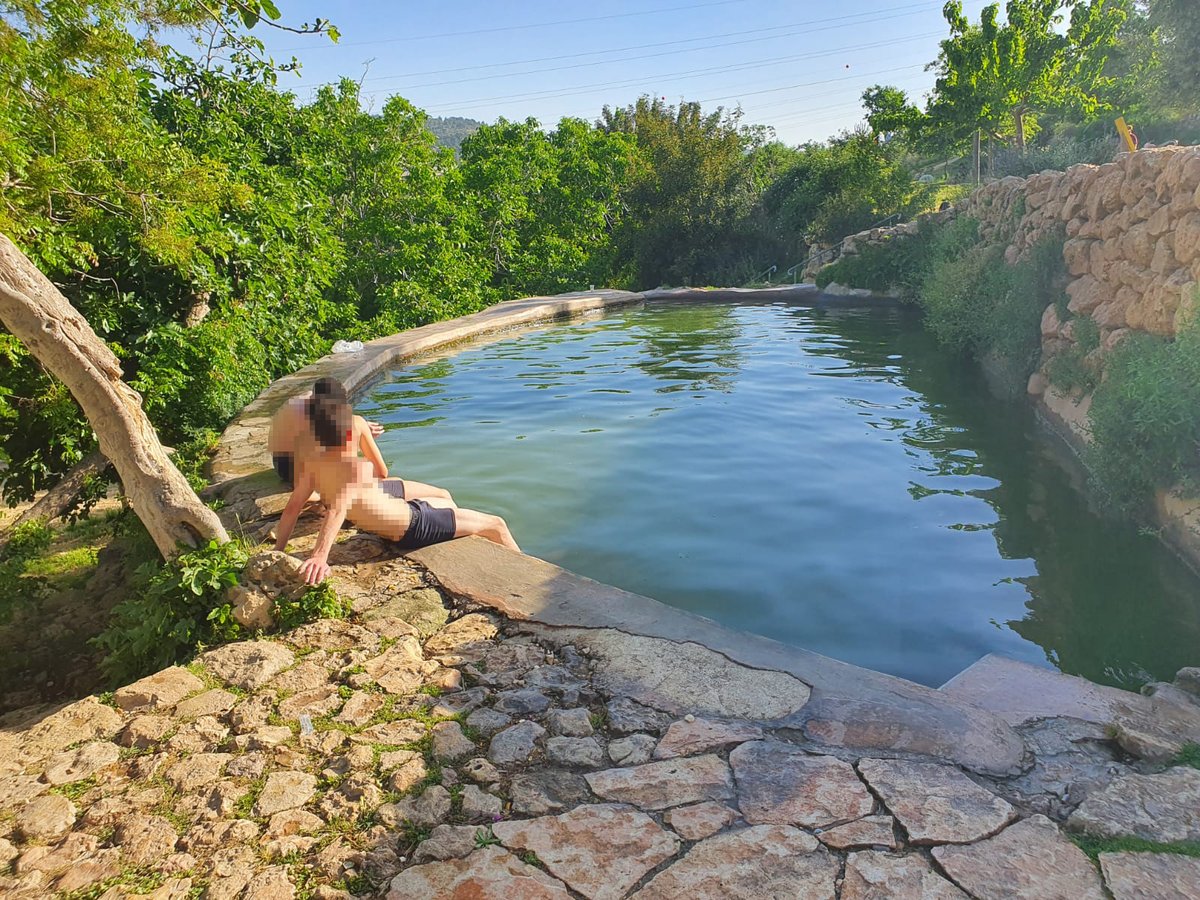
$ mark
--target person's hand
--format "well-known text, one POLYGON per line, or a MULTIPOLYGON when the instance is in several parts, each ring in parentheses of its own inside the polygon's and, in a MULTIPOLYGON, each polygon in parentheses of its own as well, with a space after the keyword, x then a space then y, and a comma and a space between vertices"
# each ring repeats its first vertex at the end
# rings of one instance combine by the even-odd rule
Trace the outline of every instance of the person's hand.
POLYGON ((372 437, 377 438, 381 436, 384 432, 384 427, 379 423, 371 421, 366 421, 366 424, 372 437))
POLYGON ((324 562, 309 558, 302 563, 299 572, 307 584, 311 585, 315 585, 319 584, 329 576, 331 570, 328 564, 324 562))

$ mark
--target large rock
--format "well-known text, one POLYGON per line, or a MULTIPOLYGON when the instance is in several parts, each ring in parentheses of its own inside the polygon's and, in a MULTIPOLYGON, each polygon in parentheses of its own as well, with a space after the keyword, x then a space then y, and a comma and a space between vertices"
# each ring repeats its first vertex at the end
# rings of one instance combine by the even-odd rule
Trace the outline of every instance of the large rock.
POLYGON ((496 734, 491 740, 487 757, 496 765, 509 765, 526 761, 533 752, 538 742, 545 733, 545 729, 536 723, 524 721, 496 734))
POLYGON ((727 800, 734 796, 732 779, 728 765, 718 756, 707 755, 698 757, 649 763, 631 768, 612 769, 586 775, 589 786, 600 797, 622 803, 629 803, 640 808, 655 810, 707 800, 727 800))
POLYGON ((761 720, 779 719, 798 711, 808 702, 811 692, 808 686, 793 676, 782 672, 750 668, 731 661, 728 657, 695 643, 680 643, 604 629, 588 634, 581 642, 596 661, 595 685, 611 694, 628 697, 642 704, 678 715, 689 713, 717 718, 761 720))
POLYGON ((63 751, 53 756, 48 762, 43 778, 46 783, 52 785, 62 785, 88 778, 105 767, 118 761, 120 753, 119 747, 110 742, 90 742, 72 751, 63 751))
POLYGON ((762 729, 749 723, 741 722, 724 722, 693 717, 691 721, 684 719, 672 723, 654 751, 653 758, 666 759, 724 749, 746 741, 761 740, 764 736, 762 729))
POLYGON ((824 827, 870 815, 875 801, 849 764, 830 756, 813 756, 789 744, 771 741, 755 741, 742 744, 729 755, 737 782, 739 805, 746 821, 752 824, 794 824, 809 827, 824 827))
POLYGON ((477 661, 482 654, 494 646, 492 642, 498 631, 495 621, 491 617, 477 613, 471 613, 451 622, 425 642, 425 652, 431 656, 454 655, 465 661, 477 661))
POLYGON ((761 900, 765 898, 803 898, 807 900, 834 900, 838 863, 813 837, 789 826, 761 825, 709 838, 695 845, 686 856, 657 875, 643 889, 632 895, 637 900, 761 900))
POLYGON ((609 730, 616 734, 629 735, 646 732, 659 732, 668 725, 671 717, 664 713, 633 701, 626 697, 617 697, 606 703, 606 720, 609 730))
POLYGON ((359 649, 373 652, 379 647, 380 640, 377 634, 361 626, 341 620, 323 619, 297 627, 283 636, 291 644, 301 649, 314 650, 341 651, 359 649))
POLYGON ((1106 838, 1133 837, 1156 842, 1200 841, 1200 770, 1184 767, 1176 767, 1155 775, 1130 775, 1112 782, 1109 786, 1084 800, 1067 821, 1068 829, 1106 838))
POLYGON ((202 655, 199 660, 209 672, 227 683, 244 690, 253 691, 263 686, 275 676, 295 662, 294 653, 283 645, 272 641, 250 641, 225 645, 202 655))
POLYGON ((283 811, 302 807, 316 794, 317 778, 309 773, 290 771, 283 771, 270 774, 255 804, 254 815, 261 817, 269 817, 283 811))
POLYGON ((204 716, 222 715, 230 711, 237 703, 237 696, 227 691, 219 689, 213 689, 177 703, 175 710, 175 716, 182 719, 189 719, 204 716))
POLYGON ((398 620, 411 625, 422 639, 427 639, 445 625, 448 617, 448 612, 440 594, 432 588, 418 588, 389 599, 366 612, 363 617, 370 627, 376 628, 392 620, 398 620))
POLYGON ((643 813, 624 805, 601 804, 579 807, 565 814, 523 821, 501 822, 493 826, 493 832, 509 850, 533 851, 550 872, 590 900, 618 900, 647 873, 677 852, 680 842, 643 813))
POLYGON ((973 771, 991 775, 1011 776, 1022 770, 1026 750, 1018 735, 1004 722, 988 713, 963 704, 939 706, 925 699, 907 701, 899 697, 884 703, 871 699, 845 699, 837 697, 823 697, 809 703, 789 721, 789 726, 798 728, 803 737, 818 744, 839 748, 909 753, 953 761, 973 771))
POLYGON ((386 900, 413 900, 417 898, 459 898, 473 900, 570 900, 570 895, 562 884, 536 868, 520 861, 517 857, 495 846, 477 851, 464 859, 455 859, 415 866, 404 870, 392 880, 386 900))
POLYGON ((438 759, 449 760, 455 760, 474 754, 476 750, 475 744, 464 735, 461 726, 458 722, 442 722, 434 725, 432 729, 433 749, 434 754, 438 759))
POLYGON ((76 811, 74 805, 65 797, 55 794, 51 794, 35 798, 18 813, 15 822, 16 828, 27 840, 48 842, 56 840, 69 832, 76 821, 76 811))
POLYGON ((945 843, 968 843, 997 832, 1016 817, 1016 812, 1010 804, 974 783, 956 768, 936 763, 896 760, 863 759, 857 768, 876 794, 880 797, 907 832, 911 843, 918 845, 945 843))
POLYGON ((549 762, 566 767, 599 768, 604 762, 604 751, 594 737, 575 738, 567 737, 551 737, 546 744, 546 755, 549 762))
POLYGON ((872 851, 851 853, 847 859, 840 900, 969 900, 967 895, 935 872, 927 861, 918 854, 901 855, 872 851))
POLYGON ((479 829, 473 826, 461 826, 439 825, 434 828, 429 837, 420 844, 413 855, 413 861, 417 863, 427 862, 431 860, 443 860, 463 858, 471 854, 476 848, 476 839, 479 829))
POLYGON ((838 851, 877 849, 884 848, 894 850, 898 847, 894 829, 894 820, 891 816, 878 815, 866 817, 822 831, 816 836, 827 846, 838 851))
POLYGON ((592 799, 592 795, 584 778, 574 773, 552 769, 541 769, 515 776, 511 782, 509 793, 512 803, 513 812, 519 815, 536 816, 562 812, 592 799))
POLYGON ((979 900, 1104 900, 1105 895, 1098 874, 1081 850, 1060 834, 1053 822, 1042 816, 1035 816, 1010 826, 994 837, 966 846, 949 845, 934 847, 931 853, 944 871, 958 884, 979 900))
POLYGON ((190 672, 180 666, 173 666, 117 690, 112 697, 118 708, 129 712, 168 709, 190 694, 203 689, 205 683, 190 672))
POLYGON ((1200 893, 1200 858, 1171 854, 1121 852, 1100 854, 1099 859, 1104 879, 1115 900, 1194 900, 1200 893))
POLYGON ((725 828, 738 818, 737 813, 727 805, 714 801, 706 801, 688 806, 672 808, 664 816, 664 822, 686 840, 697 841, 709 837, 725 828))

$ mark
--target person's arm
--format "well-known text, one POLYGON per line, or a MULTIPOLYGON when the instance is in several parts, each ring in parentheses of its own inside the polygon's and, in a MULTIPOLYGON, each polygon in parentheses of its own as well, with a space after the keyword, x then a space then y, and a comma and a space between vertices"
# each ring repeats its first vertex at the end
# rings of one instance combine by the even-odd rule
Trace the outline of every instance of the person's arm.
POLYGON ((381 480, 388 477, 388 469, 376 444, 371 435, 369 424, 362 417, 356 416, 356 423, 359 433, 359 448, 365 458, 372 464, 376 478, 381 480))
POLYGON ((338 533, 347 515, 350 504, 350 489, 347 485, 340 492, 336 503, 327 513, 322 523, 314 550, 308 559, 300 566, 300 573, 308 584, 317 585, 326 579, 331 572, 327 560, 338 533))
POLYGON ((296 476, 295 487, 283 512, 276 530, 276 543, 274 549, 278 551, 285 551, 289 539, 302 509, 315 488, 315 479, 308 467, 304 467, 296 476))

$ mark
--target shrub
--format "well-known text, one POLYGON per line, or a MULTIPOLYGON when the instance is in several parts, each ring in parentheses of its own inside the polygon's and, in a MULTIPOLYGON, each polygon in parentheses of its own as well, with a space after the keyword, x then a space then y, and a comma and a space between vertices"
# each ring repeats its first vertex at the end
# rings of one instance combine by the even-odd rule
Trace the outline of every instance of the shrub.
POLYGON ((980 244, 963 251, 961 242, 944 242, 931 257, 931 265, 917 297, 926 311, 928 325, 941 342, 980 358, 996 356, 1025 378, 1033 371, 1040 349, 1040 321, 1045 310, 1061 293, 1065 276, 1061 237, 1050 236, 1035 246, 1023 261, 1011 267, 1004 262, 1002 246, 980 244))
POLYGON ((1098 326, 1089 315, 1072 318, 1075 342, 1072 346, 1056 354, 1050 361, 1048 373, 1051 382, 1066 391, 1080 390, 1086 393, 1094 390, 1098 383, 1098 374, 1087 361, 1087 356, 1099 346, 1100 336, 1098 326))
POLYGON ((231 606, 224 601, 226 589, 236 583, 248 557, 247 549, 238 542, 219 543, 213 540, 205 547, 183 554, 167 564, 146 563, 137 570, 135 594, 114 608, 109 626, 92 641, 105 653, 101 666, 113 683, 122 683, 180 661, 198 646, 235 639, 240 636, 241 628, 233 618, 231 606))
POLYGON ((1194 488, 1200 481, 1197 451, 1200 446, 1200 328, 1193 322, 1172 341, 1145 334, 1135 334, 1120 343, 1106 359, 1106 376, 1095 392, 1090 417, 1093 441, 1084 457, 1104 497, 1118 510, 1130 512, 1146 504, 1155 489, 1181 483, 1194 488))
POLYGON ((822 288, 835 281, 855 287, 865 288, 882 293, 896 288, 907 301, 916 300, 919 289, 931 269, 942 261, 957 257, 962 251, 978 242, 978 221, 963 217, 944 222, 921 220, 916 235, 894 237, 881 244, 864 245, 858 253, 844 258, 818 271, 815 283, 822 288))
POLYGON ((282 596, 276 600, 273 606, 273 617, 280 628, 286 630, 319 618, 345 618, 351 611, 349 598, 339 598, 328 581, 310 588, 296 599, 290 599, 282 596))
POLYGON ((17 526, 13 529, 7 543, 0 552, 0 622, 9 621, 17 608, 35 599, 42 580, 35 577, 25 577, 29 562, 49 547, 53 534, 43 521, 33 520, 17 526))

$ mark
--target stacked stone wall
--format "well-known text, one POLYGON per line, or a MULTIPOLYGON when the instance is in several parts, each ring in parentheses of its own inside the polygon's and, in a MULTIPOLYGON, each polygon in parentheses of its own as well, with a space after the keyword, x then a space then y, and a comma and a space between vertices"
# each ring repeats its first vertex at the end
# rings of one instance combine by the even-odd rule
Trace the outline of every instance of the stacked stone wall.
MULTIPOLYGON (((1200 297, 1200 146, 1151 148, 1120 156, 1109 164, 1075 166, 1064 172, 1047 171, 1026 178, 1008 177, 981 187, 953 211, 937 215, 966 215, 979 221, 982 241, 1004 245, 1006 262, 1018 263, 1045 237, 1063 240, 1068 317, 1061 317, 1054 303, 1043 313, 1041 361, 1028 383, 1028 392, 1051 423, 1077 447, 1090 441, 1088 418, 1092 395, 1054 386, 1048 374, 1057 355, 1077 351, 1076 322, 1085 315, 1096 322, 1099 344, 1087 353, 1084 362, 1102 380, 1105 357, 1127 336, 1138 331, 1170 339, 1194 316, 1200 297)), ((1174 490, 1160 492, 1155 502, 1165 538, 1194 563, 1200 566, 1200 500, 1174 490)), ((911 224, 872 230, 849 237, 841 246, 841 257, 913 233, 916 226, 911 224)))

